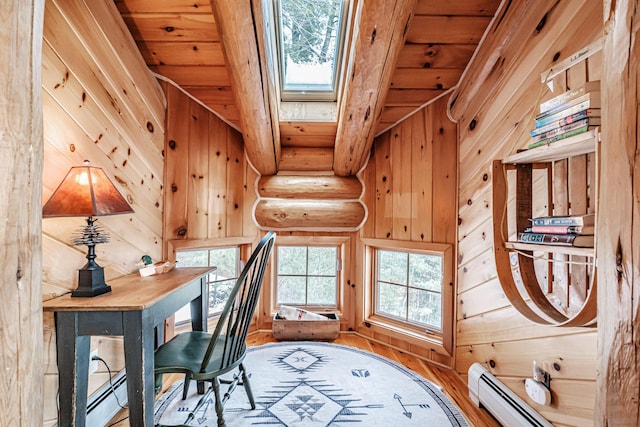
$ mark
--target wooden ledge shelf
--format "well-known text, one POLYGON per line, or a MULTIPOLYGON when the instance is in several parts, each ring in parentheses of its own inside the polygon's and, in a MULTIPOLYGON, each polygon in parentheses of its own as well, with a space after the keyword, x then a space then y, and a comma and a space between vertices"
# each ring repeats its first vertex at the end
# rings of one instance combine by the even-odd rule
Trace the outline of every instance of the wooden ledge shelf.
POLYGON ((599 135, 599 127, 590 131, 546 145, 523 151, 517 153, 502 159, 502 164, 517 164, 543 162, 549 162, 564 159, 570 157, 596 152, 599 135))
POLYGON ((573 255, 589 257, 595 258, 595 252, 594 248, 588 248, 568 246, 559 246, 518 242, 505 242, 505 248, 513 250, 530 251, 534 251, 550 253, 555 253, 569 255, 573 255))

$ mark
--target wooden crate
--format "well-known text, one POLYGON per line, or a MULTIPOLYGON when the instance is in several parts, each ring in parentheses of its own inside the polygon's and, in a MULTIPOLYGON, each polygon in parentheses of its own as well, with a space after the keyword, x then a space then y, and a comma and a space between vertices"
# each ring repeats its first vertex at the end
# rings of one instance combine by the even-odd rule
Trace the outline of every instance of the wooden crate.
POLYGON ((327 318, 327 320, 289 320, 281 318, 277 312, 273 320, 272 327, 274 338, 281 340, 333 340, 338 336, 339 332, 340 324, 337 313, 319 313, 327 318))

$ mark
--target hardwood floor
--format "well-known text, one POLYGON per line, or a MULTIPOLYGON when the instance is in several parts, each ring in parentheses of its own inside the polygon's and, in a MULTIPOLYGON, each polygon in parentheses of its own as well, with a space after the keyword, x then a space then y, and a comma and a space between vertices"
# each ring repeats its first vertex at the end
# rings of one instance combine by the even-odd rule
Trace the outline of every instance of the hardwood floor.
MULTIPOLYGON (((443 392, 460 408, 471 425, 477 427, 497 427, 501 426, 487 412, 476 407, 474 403, 469 399, 467 386, 461 378, 454 370, 438 366, 380 343, 369 340, 354 333, 342 332, 333 343, 354 347, 380 355, 403 365, 442 388, 443 392)), ((270 332, 256 332, 249 335, 247 342, 249 346, 256 346, 276 341, 270 332)), ((125 427, 129 426, 127 410, 123 410, 106 426, 125 427)), ((180 380, 181 376, 165 376, 163 391, 167 389, 173 381, 180 380)))

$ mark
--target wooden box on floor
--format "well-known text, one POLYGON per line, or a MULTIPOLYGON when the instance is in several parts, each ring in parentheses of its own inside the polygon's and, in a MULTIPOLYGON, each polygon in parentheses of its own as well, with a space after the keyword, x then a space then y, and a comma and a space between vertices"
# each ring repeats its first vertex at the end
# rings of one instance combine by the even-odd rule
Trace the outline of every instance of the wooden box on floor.
POLYGON ((339 332, 340 324, 337 313, 319 313, 327 318, 327 320, 289 320, 281 318, 277 312, 273 320, 272 327, 274 339, 283 340, 333 340, 338 336, 339 332))

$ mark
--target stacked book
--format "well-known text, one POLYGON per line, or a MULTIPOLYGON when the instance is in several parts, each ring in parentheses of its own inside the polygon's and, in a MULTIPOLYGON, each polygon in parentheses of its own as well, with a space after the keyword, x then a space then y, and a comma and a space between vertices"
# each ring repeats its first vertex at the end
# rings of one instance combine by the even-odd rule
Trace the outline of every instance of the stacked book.
POLYGON ((591 81, 576 89, 568 91, 542 103, 540 107, 540 113, 536 116, 535 129, 530 131, 532 140, 528 147, 530 149, 586 132, 600 125, 601 121, 600 116, 600 81, 591 81))
POLYGON ((595 214, 585 214, 583 215, 559 216, 536 217, 532 219, 532 226, 528 228, 523 232, 518 234, 518 242, 541 244, 593 248, 594 246, 594 238, 595 214))

